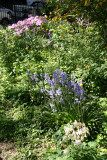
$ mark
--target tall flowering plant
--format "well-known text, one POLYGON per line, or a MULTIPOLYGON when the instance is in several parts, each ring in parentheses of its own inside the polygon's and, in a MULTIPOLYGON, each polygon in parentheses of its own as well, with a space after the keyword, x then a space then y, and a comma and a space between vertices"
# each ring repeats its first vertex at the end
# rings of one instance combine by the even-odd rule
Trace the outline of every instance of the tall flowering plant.
POLYGON ((54 112, 66 112, 70 113, 73 120, 78 119, 76 120, 82 121, 83 112, 83 108, 82 103, 85 99, 85 93, 82 87, 83 86, 83 82, 75 82, 74 80, 74 76, 72 75, 68 76, 67 74, 62 71, 58 69, 56 69, 54 73, 51 75, 47 74, 49 73, 44 73, 38 74, 35 72, 33 76, 30 72, 28 72, 29 82, 34 85, 35 84, 39 89, 40 95, 44 98, 46 103, 49 103, 49 106, 53 113, 54 112))

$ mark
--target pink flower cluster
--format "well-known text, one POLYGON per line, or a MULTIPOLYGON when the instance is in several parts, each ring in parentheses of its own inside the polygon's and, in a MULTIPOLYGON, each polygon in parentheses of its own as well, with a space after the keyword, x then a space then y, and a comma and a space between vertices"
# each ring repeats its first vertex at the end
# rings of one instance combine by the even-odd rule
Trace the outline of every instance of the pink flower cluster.
POLYGON ((14 30, 14 34, 20 35, 21 34, 25 31, 31 29, 29 28, 33 26, 34 27, 36 27, 33 29, 38 30, 40 29, 40 27, 45 20, 46 22, 46 16, 34 16, 36 17, 30 16, 30 17, 22 21, 18 21, 16 24, 12 24, 12 25, 8 27, 8 30, 12 30, 13 29, 14 30))

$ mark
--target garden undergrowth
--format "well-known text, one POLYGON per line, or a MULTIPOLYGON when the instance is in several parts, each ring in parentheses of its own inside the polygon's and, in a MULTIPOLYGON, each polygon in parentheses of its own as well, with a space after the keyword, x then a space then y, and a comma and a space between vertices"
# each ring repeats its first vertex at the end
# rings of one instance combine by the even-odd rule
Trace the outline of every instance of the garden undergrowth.
POLYGON ((0 30, 0 104, 0 141, 7 143, 7 142, 15 144, 19 154, 13 157, 14 159, 37 160, 49 160, 57 159, 72 160, 85 160, 91 159, 102 160, 106 159, 107 150, 106 135, 107 130, 106 125, 107 117, 106 113, 107 105, 106 91, 107 65, 106 48, 104 45, 103 39, 99 33, 99 28, 97 22, 87 24, 85 28, 81 25, 78 24, 78 20, 73 24, 70 23, 62 17, 57 20, 56 18, 49 20, 47 16, 41 17, 35 16, 37 17, 31 17, 21 22, 20 20, 16 25, 14 24, 5 30, 3 29, 0 30))

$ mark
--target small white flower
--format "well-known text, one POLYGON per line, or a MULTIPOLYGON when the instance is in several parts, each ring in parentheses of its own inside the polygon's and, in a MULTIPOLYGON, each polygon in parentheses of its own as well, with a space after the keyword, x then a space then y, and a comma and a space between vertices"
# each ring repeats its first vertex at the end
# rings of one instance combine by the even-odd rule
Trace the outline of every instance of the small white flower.
POLYGON ((63 140, 67 140, 67 136, 63 136, 63 140))
POLYGON ((82 135, 83 133, 81 129, 77 131, 76 134, 78 135, 82 135))
POLYGON ((76 133, 73 129, 72 135, 75 136, 76 134, 76 133))
POLYGON ((64 129, 67 136, 70 132, 72 130, 68 127, 64 126, 64 129))
POLYGON ((83 143, 84 139, 84 136, 81 136, 81 140, 83 143))
POLYGON ((58 48, 58 45, 56 44, 52 45, 57 48, 58 48))
POLYGON ((77 132, 73 131, 72 136, 72 140, 75 140, 77 138, 76 133, 77 132))
POLYGON ((81 140, 75 140, 74 144, 76 145, 80 145, 81 144, 81 140))
POLYGON ((78 122, 75 120, 73 124, 74 128, 78 127, 78 122))
POLYGON ((83 134, 86 134, 87 130, 86 131, 86 127, 82 127, 84 128, 81 128, 83 134))
POLYGON ((63 150, 64 154, 68 153, 68 149, 66 148, 67 149, 63 150))
POLYGON ((73 137, 73 135, 71 134, 68 135, 68 140, 71 140, 73 137))

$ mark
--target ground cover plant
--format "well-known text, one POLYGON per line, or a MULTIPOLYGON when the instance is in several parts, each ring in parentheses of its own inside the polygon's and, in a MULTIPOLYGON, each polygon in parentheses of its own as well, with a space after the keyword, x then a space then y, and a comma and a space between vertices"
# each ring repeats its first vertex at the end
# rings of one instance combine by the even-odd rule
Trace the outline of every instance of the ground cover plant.
POLYGON ((65 4, 60 6, 58 5, 59 1, 49 1, 45 10, 48 16, 37 16, 35 17, 29 16, 29 18, 12 25, 5 29, 0 28, 0 131, 1 153, 0 158, 34 160, 49 160, 55 159, 74 160, 103 160, 107 158, 107 145, 106 141, 107 135, 107 129, 106 125, 107 119, 107 94, 106 89, 107 85, 106 81, 107 77, 107 48, 105 44, 105 33, 101 34, 105 29, 105 18, 101 21, 101 16, 106 13, 103 12, 105 1, 97 1, 92 3, 91 1, 75 1, 76 3, 68 1, 69 5, 65 4), (96 7, 97 3, 102 14, 99 19, 95 16, 92 20, 92 13, 88 8, 93 6, 94 16, 99 11, 96 7), (73 11, 73 15, 66 13, 66 9, 72 10, 74 6, 77 7, 79 13, 73 11), (87 16, 80 15, 83 14, 84 6, 87 11, 87 16), (10 144, 10 148, 5 146, 9 144, 10 144), (50 11, 51 4, 53 7, 50 11))

